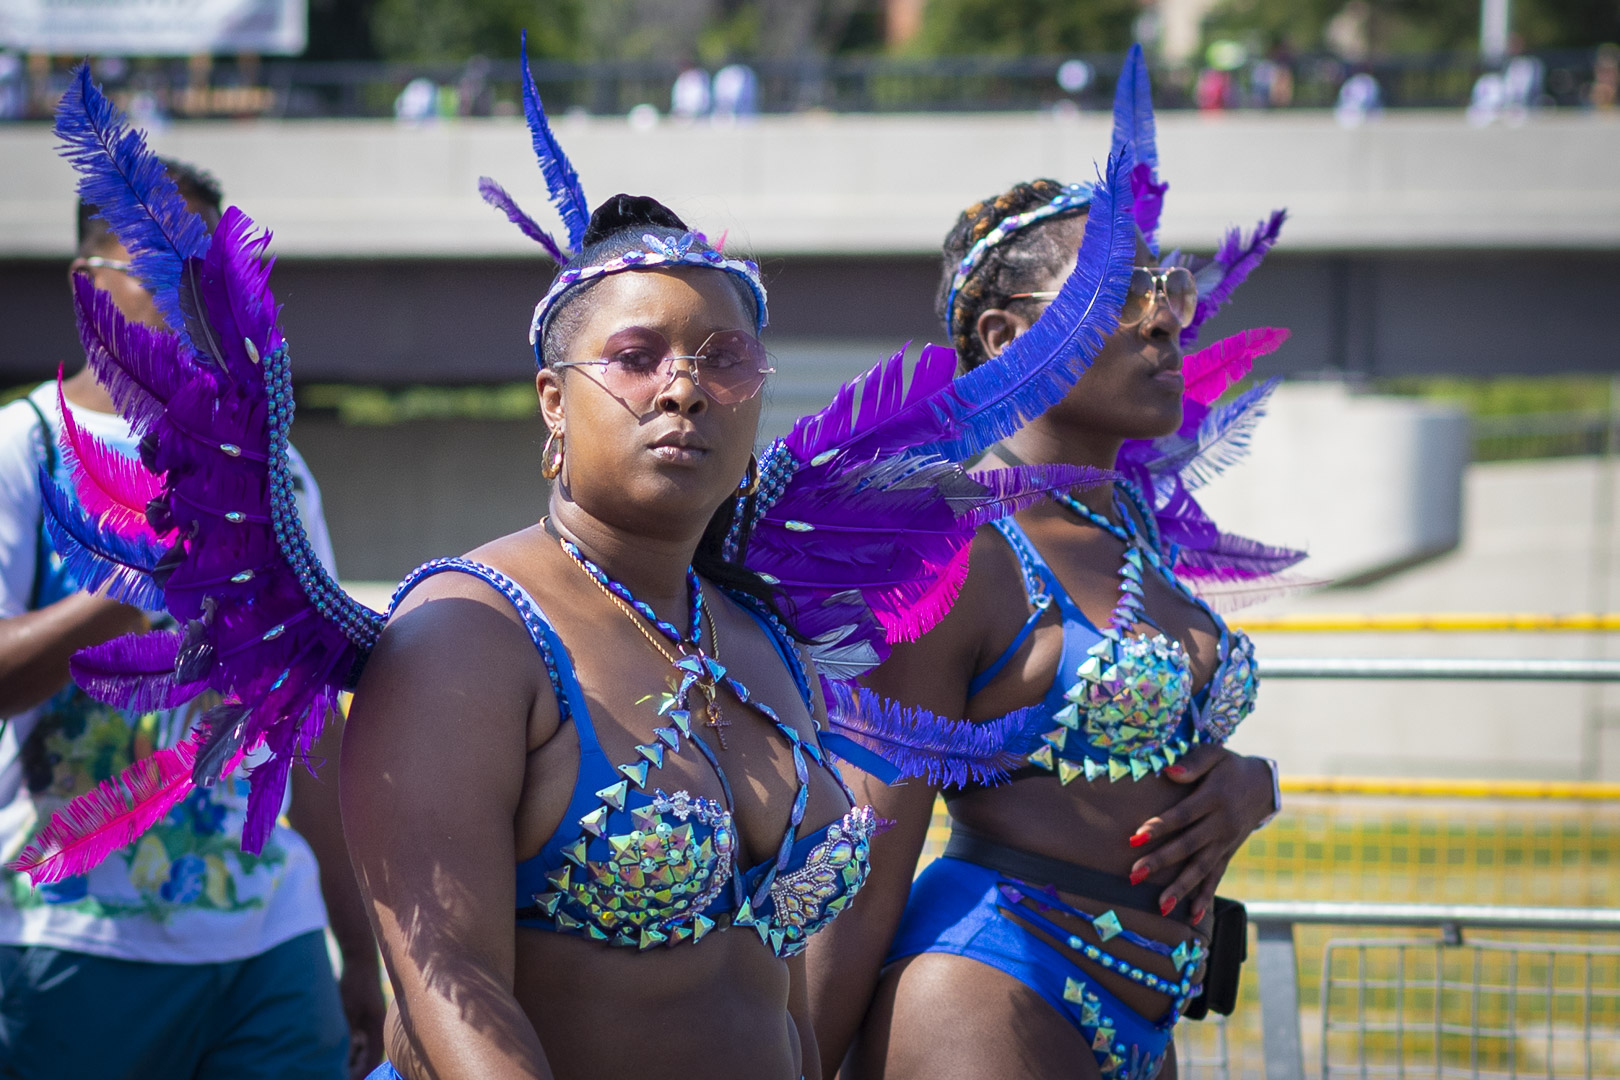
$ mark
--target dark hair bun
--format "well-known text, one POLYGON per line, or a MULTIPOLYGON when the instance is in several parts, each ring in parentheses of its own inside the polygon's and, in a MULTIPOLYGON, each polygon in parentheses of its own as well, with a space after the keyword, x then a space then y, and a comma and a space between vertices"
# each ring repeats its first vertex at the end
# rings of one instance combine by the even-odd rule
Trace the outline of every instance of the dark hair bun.
POLYGON ((582 240, 583 246, 589 247, 626 230, 650 227, 661 227, 685 232, 689 230, 685 223, 672 211, 651 197, 616 194, 596 208, 590 218, 582 240))

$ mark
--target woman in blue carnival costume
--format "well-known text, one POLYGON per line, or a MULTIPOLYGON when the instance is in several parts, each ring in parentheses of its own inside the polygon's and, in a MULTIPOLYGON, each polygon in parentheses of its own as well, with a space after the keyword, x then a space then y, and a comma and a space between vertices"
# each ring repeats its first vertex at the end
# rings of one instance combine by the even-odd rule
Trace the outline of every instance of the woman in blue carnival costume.
POLYGON ((824 717, 822 679, 853 679, 939 619, 955 597, 977 527, 1034 501, 1099 480, 1087 467, 1017 467, 970 476, 958 465, 1057 402, 1099 349, 1125 295, 1132 246, 1125 151, 1098 181, 1080 258, 1039 327, 980 369, 958 378, 950 349, 894 356, 851 383, 754 461, 751 455, 770 360, 758 338, 768 314, 757 266, 723 254, 652 198, 617 195, 590 212, 575 172, 553 137, 525 66, 525 106, 533 142, 568 241, 556 242, 490 180, 483 194, 564 265, 530 321, 540 406, 551 433, 539 467, 553 483, 548 516, 532 527, 411 573, 385 616, 353 601, 319 568, 292 510, 285 441, 293 410, 288 354, 263 257, 269 238, 233 206, 210 238, 197 230, 144 144, 81 71, 59 109, 58 130, 165 314, 168 330, 148 331, 104 318, 89 359, 141 436, 144 472, 80 478, 110 510, 91 515, 61 492, 52 526, 84 566, 87 586, 162 602, 182 629, 118 639, 76 658, 76 679, 99 698, 181 704, 209 687, 225 697, 180 745, 151 757, 60 812, 16 864, 41 884, 79 871, 144 831, 195 786, 215 783, 260 745, 272 754, 253 774, 244 849, 262 843, 290 768, 305 759, 342 687, 356 686, 342 762, 345 829, 395 990, 383 1077, 796 1077, 821 1073, 809 1022, 802 953, 809 938, 849 904, 866 879, 877 818, 850 795, 828 755, 901 776, 940 770, 986 782, 1004 776, 1021 717, 986 725, 824 717))
MULTIPOLYGON (((1249 599, 1302 556, 1217 531, 1190 495, 1199 482, 1237 456, 1269 385, 1213 410, 1208 406, 1287 334, 1254 330, 1185 358, 1182 349, 1268 247, 1282 218, 1278 214, 1246 243, 1236 234, 1201 268, 1176 255, 1159 259, 1154 238, 1165 185, 1158 184, 1147 74, 1138 48, 1130 54, 1116 100, 1115 150, 1131 145, 1137 267, 1116 331, 1066 399, 988 452, 988 463, 1084 464, 1120 473, 1112 483, 1046 501, 980 530, 964 587, 952 611, 920 641, 903 645, 854 692, 835 695, 834 715, 931 713, 979 720, 1027 709, 1039 739, 1007 785, 946 787, 953 834, 944 856, 911 882, 939 783, 856 784, 896 827, 879 840, 863 906, 810 949, 812 1010, 828 1078, 843 1064, 846 1077, 1102 1076, 1111 1080, 1150 1080, 1165 1068, 1173 1023, 1202 993, 1215 886, 1237 846, 1276 809, 1275 763, 1234 755, 1221 745, 1252 706, 1257 682, 1249 639, 1225 625, 1206 598, 1249 599)), ((1036 180, 967 209, 947 239, 940 309, 965 368, 978 369, 1039 326, 1096 209, 1093 187, 1036 180)))

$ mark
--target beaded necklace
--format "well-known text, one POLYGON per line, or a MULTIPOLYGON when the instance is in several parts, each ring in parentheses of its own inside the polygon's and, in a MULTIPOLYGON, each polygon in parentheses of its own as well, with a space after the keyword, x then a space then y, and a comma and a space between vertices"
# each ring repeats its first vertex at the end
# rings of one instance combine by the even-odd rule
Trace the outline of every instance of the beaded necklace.
POLYGON ((1179 579, 1159 554, 1159 537, 1151 514, 1147 512, 1144 501, 1129 483, 1115 481, 1114 502, 1123 523, 1116 523, 1067 493, 1055 495, 1054 501, 1084 521, 1104 530, 1125 544, 1125 553, 1117 573, 1120 580, 1119 597, 1106 628, 1099 628, 1105 636, 1116 639, 1128 634, 1137 623, 1144 623, 1163 633, 1163 628, 1145 612, 1142 576, 1144 563, 1197 607, 1205 610, 1205 603, 1179 579), (1137 531, 1137 520, 1146 523, 1147 536, 1137 531), (1131 514, 1123 503, 1128 501, 1137 513, 1131 514))
POLYGON ((1131 515, 1122 511, 1116 494, 1115 504, 1121 511, 1122 524, 1116 523, 1068 494, 1058 494, 1054 498, 1062 507, 1113 536, 1125 545, 1125 550, 1117 575, 1119 579, 1118 599, 1105 628, 1100 628, 1104 635, 1116 639, 1128 634, 1139 621, 1163 631, 1145 612, 1142 573, 1144 558, 1157 570, 1161 564, 1157 553, 1134 529, 1131 515))
MULTIPOLYGON (((636 599, 628 588, 613 579, 566 538, 558 537, 561 547, 636 624, 680 676, 673 692, 665 695, 657 711, 690 736, 691 699, 693 690, 703 693, 711 724, 723 741, 723 722, 718 722, 717 690, 722 684, 742 702, 760 712, 790 745, 797 787, 786 829, 773 863, 733 922, 750 926, 751 911, 769 896, 779 873, 789 866, 810 795, 810 762, 831 772, 853 807, 855 797, 836 770, 831 769, 816 741, 806 742, 796 729, 785 723, 771 707, 757 699, 712 656, 704 654, 699 646, 700 630, 698 612, 703 605, 701 584, 692 568, 688 568, 689 589, 693 599, 693 630, 689 641, 673 625, 658 619, 650 606, 636 599), (649 623, 685 653, 671 656, 645 627, 649 623)), ((732 790, 718 759, 703 740, 690 738, 719 778, 727 813, 735 812, 732 790)), ((649 745, 648 760, 638 763, 639 785, 645 783, 648 763, 661 768, 664 745, 649 745)), ((712 642, 715 629, 712 613, 706 612, 712 642)))
POLYGON ((724 730, 731 723, 722 717, 717 681, 725 677, 726 670, 719 662, 718 634, 712 616, 704 602, 701 583, 691 566, 686 570, 691 620, 691 631, 685 636, 672 624, 657 617, 651 606, 636 598, 629 589, 609 576, 571 541, 558 537, 562 548, 612 602, 627 615, 652 647, 681 673, 683 700, 693 689, 702 695, 707 726, 715 731, 722 750, 728 750, 724 730), (704 617, 709 625, 713 656, 706 654, 701 646, 704 617), (648 622, 680 651, 673 653, 646 627, 648 622))

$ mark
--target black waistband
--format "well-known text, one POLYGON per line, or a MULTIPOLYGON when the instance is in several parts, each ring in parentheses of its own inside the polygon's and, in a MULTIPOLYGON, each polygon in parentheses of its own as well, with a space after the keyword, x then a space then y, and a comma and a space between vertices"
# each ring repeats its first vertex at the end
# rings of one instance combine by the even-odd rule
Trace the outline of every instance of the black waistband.
MULTIPOLYGON (((975 833, 954 822, 944 855, 980 865, 1034 885, 1051 885, 1064 892, 1109 904, 1160 915, 1159 898, 1164 886, 1151 884, 1134 885, 1115 875, 1004 845, 975 833)), ((1190 922, 1188 898, 1181 898, 1169 917, 1190 922)))

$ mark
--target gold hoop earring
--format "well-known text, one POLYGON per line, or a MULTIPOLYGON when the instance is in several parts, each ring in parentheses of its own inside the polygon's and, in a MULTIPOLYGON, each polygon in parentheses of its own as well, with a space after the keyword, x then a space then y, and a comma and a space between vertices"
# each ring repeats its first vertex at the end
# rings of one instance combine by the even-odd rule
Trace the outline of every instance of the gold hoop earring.
POLYGON ((562 471, 565 451, 564 442, 565 436, 559 428, 550 432, 542 452, 542 476, 548 480, 554 480, 562 471))
POLYGON ((747 472, 744 479, 739 483, 737 491, 739 496, 744 498, 752 496, 758 492, 761 482, 761 477, 757 457, 751 454, 747 472))

